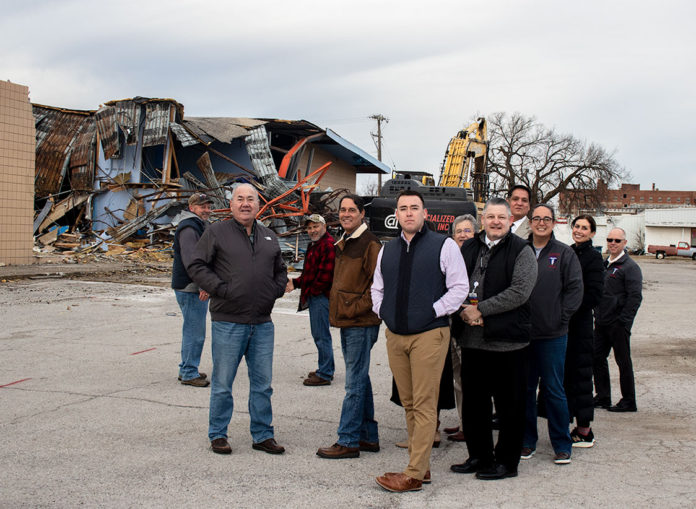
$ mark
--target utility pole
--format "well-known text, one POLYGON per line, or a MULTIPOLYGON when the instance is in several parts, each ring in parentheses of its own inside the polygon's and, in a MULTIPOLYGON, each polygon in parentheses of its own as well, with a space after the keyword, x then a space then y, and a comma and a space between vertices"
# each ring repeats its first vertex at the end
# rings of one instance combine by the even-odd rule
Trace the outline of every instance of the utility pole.
MULTIPOLYGON (((368 117, 377 121, 377 132, 376 134, 372 132, 370 133, 374 140, 376 138, 377 152, 378 161, 382 161, 382 141, 381 126, 382 122, 388 123, 389 119, 381 114, 375 114, 368 117)), ((382 182, 382 176, 381 171, 378 174, 378 194, 382 193, 381 192, 382 182)))

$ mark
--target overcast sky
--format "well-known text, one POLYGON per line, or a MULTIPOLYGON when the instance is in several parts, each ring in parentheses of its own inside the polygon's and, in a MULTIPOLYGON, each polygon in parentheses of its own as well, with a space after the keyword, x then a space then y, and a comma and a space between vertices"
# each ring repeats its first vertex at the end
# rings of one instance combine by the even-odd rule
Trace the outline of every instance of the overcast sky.
POLYGON ((553 1, 382 1, 191 1, 0 0, 0 78, 29 86, 31 102, 77 109, 95 109, 105 101, 136 96, 173 98, 184 104, 187 116, 237 116, 305 119, 334 131, 376 156, 370 131, 377 131, 370 114, 385 115, 383 161, 393 168, 438 172, 448 141, 475 116, 501 111, 534 115, 544 124, 611 150, 644 189, 655 183, 660 189, 696 189, 696 28, 696 1, 638 1, 565 2, 553 1))

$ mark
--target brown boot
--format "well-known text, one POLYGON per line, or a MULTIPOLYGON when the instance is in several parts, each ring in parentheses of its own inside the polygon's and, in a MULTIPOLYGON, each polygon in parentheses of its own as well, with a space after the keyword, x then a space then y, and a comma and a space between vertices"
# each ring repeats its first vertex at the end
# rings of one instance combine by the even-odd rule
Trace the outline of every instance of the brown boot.
POLYGON ((319 448, 316 454, 320 457, 330 459, 335 459, 356 458, 360 456, 360 451, 359 447, 347 447, 336 443, 330 447, 323 448, 319 448))
POLYGON ((386 473, 385 475, 377 477, 376 480, 377 484, 387 491, 399 493, 414 491, 421 491, 423 482, 408 476, 402 473, 386 473))

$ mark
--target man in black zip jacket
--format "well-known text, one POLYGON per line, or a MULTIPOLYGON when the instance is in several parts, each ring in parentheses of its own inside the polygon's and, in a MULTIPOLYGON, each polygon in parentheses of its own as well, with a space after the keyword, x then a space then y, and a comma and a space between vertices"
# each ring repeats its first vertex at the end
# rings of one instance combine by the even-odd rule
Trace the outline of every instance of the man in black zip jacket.
POLYGON ((216 223, 209 227, 198 242, 193 258, 187 269, 193 280, 211 295, 210 311, 212 320, 212 350, 213 366, 208 434, 213 452, 230 455, 231 448, 227 440, 227 430, 233 411, 232 386, 242 357, 246 357, 250 386, 249 402, 251 435, 253 439, 252 448, 272 454, 281 454, 285 449, 276 443, 272 424, 271 389, 274 336, 274 326, 271 320, 271 313, 275 300, 284 295, 287 281, 287 272, 275 234, 255 219, 259 209, 259 199, 256 190, 250 184, 241 184, 235 188, 230 202, 233 219, 216 223))
POLYGON ((596 407, 605 408, 613 412, 637 412, 634 377, 630 349, 630 337, 632 325, 642 300, 642 273, 639 267, 625 251, 627 241, 625 231, 620 228, 612 228, 607 237, 607 248, 610 254, 605 262, 606 270, 603 298, 595 310, 595 341, 593 367, 596 396, 594 402, 596 407), (622 398, 615 406, 611 406, 610 378, 607 358, 612 348, 619 371, 620 385, 622 398))
POLYGON ((190 210, 182 212, 174 235, 173 250, 172 286, 183 317, 181 356, 178 378, 182 384, 198 387, 207 387, 210 383, 207 379, 207 375, 198 371, 200 360, 205 338, 209 295, 192 281, 185 268, 191 260, 195 246, 206 228, 211 214, 211 198, 202 193, 194 193, 188 200, 190 210))
POLYGON ((563 465, 571 462, 572 441, 569 432, 569 412, 563 383, 569 320, 582 303, 583 287, 581 266, 575 252, 568 246, 556 240, 553 235, 555 216, 553 208, 547 204, 538 204, 532 210, 530 243, 537 257, 538 271, 537 281, 529 300, 531 312, 530 368, 527 389, 525 433, 521 457, 527 460, 534 455, 538 439, 536 402, 539 383, 543 384, 543 398, 547 414, 549 435, 554 452, 554 463, 563 465))

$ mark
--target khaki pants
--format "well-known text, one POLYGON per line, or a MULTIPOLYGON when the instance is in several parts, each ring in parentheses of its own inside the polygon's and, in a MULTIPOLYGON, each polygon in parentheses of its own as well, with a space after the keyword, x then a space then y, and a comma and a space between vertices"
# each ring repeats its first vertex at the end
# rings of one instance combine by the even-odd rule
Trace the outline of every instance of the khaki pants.
POLYGON ((409 440, 409 464, 403 473, 421 481, 429 467, 434 434, 437 424, 437 406, 440 380, 446 357, 450 347, 450 334, 449 327, 442 327, 418 334, 406 335, 393 334, 388 328, 386 332, 389 363, 394 377, 405 413, 409 440))

